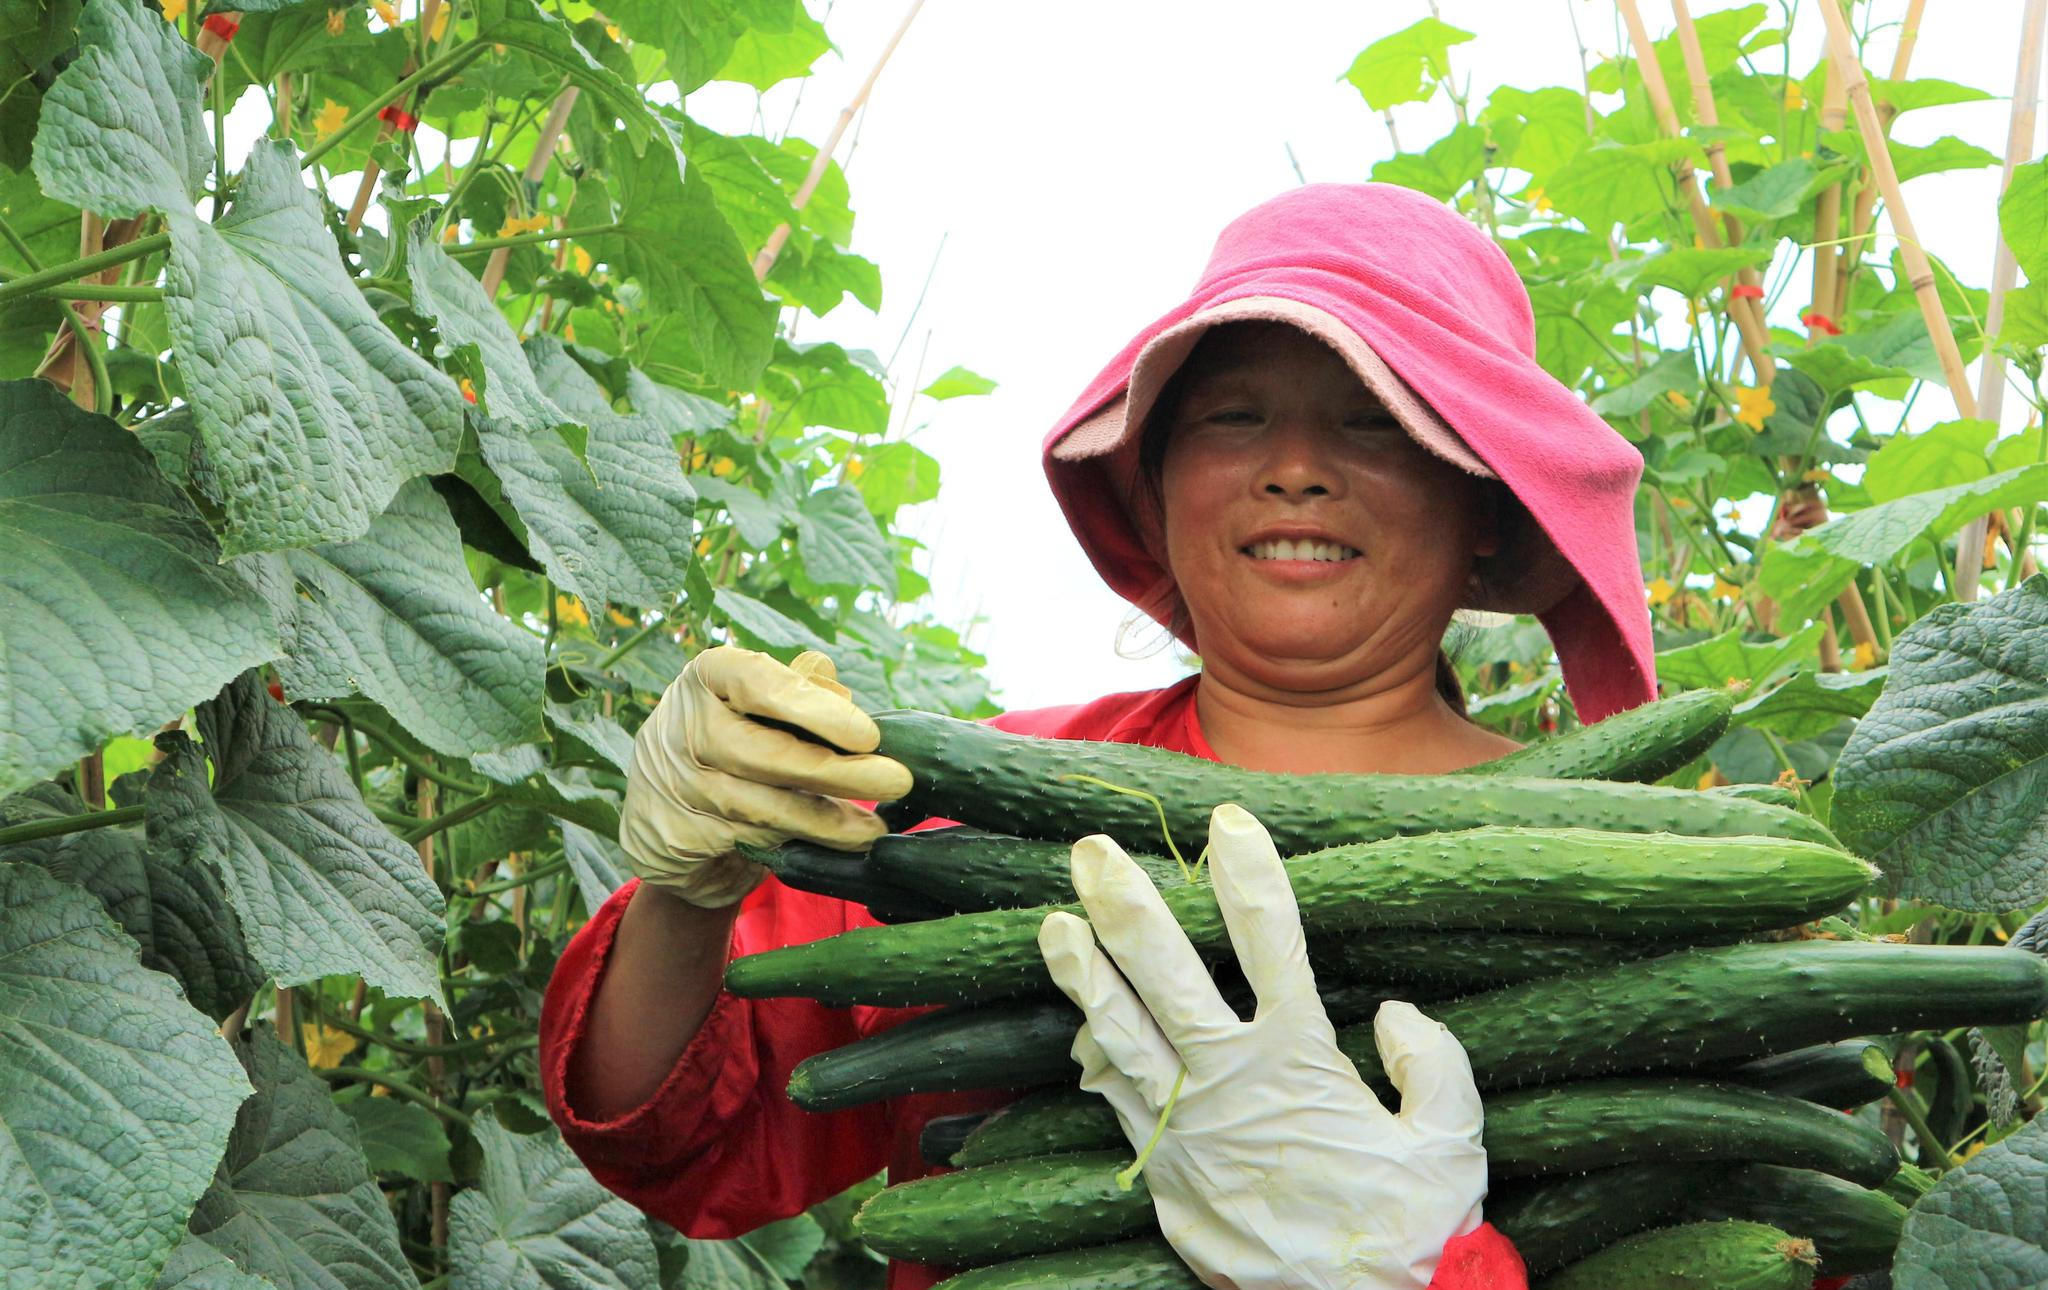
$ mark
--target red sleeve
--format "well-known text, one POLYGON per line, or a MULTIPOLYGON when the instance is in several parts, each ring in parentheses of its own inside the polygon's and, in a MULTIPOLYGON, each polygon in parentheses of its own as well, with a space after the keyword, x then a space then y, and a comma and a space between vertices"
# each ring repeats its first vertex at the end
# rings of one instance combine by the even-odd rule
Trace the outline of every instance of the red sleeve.
MULTIPOLYGON (((563 1088, 570 1055, 583 1038, 588 1010, 603 975, 621 915, 639 882, 633 879, 613 894, 566 946, 546 989, 540 1022, 538 1054, 547 1106, 570 1148, 608 1189, 692 1237, 722 1240, 790 1216, 881 1170, 891 1143, 885 1103, 824 1114, 799 1111, 784 1093, 790 1070, 810 1055, 851 1042, 901 1015, 898 1010, 829 1008, 807 999, 741 999, 721 991, 703 1026, 649 1102, 613 1120, 589 1121, 567 1104, 563 1088)), ((845 930, 860 913, 844 902, 787 889, 770 878, 747 897, 734 928, 732 955, 804 942, 845 930)))
POLYGON ((1527 1274, 1522 1258, 1505 1236, 1489 1224, 1483 1224, 1463 1236, 1454 1237, 1445 1248, 1428 1290, 1528 1290, 1527 1274))

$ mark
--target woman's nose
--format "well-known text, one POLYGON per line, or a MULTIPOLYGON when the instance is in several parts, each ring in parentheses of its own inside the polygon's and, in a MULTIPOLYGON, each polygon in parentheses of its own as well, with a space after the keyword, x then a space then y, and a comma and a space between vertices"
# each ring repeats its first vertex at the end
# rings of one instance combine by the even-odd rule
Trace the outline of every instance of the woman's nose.
POLYGON ((1290 416, 1275 419, 1266 433, 1266 451, 1256 482, 1257 491, 1273 497, 1324 497, 1336 495, 1341 490, 1341 476, 1330 454, 1328 435, 1303 417, 1290 416))

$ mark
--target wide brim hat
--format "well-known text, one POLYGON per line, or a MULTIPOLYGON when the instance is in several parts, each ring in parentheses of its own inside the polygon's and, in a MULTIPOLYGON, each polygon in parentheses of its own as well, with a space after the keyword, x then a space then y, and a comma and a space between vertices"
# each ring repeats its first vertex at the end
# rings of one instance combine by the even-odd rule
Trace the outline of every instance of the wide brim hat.
POLYGON ((1483 562, 1463 594, 1466 609, 1536 615, 1549 632, 1579 717, 1590 722, 1655 697, 1654 660, 1635 537, 1634 498, 1643 463, 1636 450, 1534 359, 1534 322, 1526 292, 1503 252, 1469 222, 1423 194, 1385 184, 1322 185, 1297 188, 1242 215, 1225 229, 1193 294, 1137 333, 1076 401, 1044 440, 1044 464, 1055 495, 1091 562, 1113 590, 1164 622, 1170 575, 1142 541, 1132 514, 1141 433, 1163 389, 1211 327, 1261 321, 1294 326, 1331 348, 1423 448, 1475 477, 1498 481, 1516 503, 1503 516, 1503 549, 1483 562))

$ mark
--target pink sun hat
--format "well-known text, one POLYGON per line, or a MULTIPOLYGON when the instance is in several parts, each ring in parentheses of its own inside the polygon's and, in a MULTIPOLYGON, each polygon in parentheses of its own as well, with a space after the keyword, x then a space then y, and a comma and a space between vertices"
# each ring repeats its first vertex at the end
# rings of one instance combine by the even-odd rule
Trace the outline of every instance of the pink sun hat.
POLYGON ((1505 254, 1472 224, 1427 195, 1386 184, 1320 184, 1300 187, 1256 207, 1226 226, 1192 295, 1133 337, 1064 414, 1043 443, 1046 474, 1069 524, 1097 571, 1117 594, 1155 615, 1168 574, 1141 542, 1127 505, 1138 468, 1138 436, 1162 389, 1209 328, 1226 322, 1265 321, 1294 325, 1332 348, 1422 447, 1473 475, 1501 482, 1526 514, 1467 598, 1467 608, 1537 615, 1551 639, 1580 719, 1593 722, 1656 697, 1649 617, 1636 544, 1634 501, 1643 463, 1637 450, 1534 361, 1534 321, 1527 293, 1505 254))

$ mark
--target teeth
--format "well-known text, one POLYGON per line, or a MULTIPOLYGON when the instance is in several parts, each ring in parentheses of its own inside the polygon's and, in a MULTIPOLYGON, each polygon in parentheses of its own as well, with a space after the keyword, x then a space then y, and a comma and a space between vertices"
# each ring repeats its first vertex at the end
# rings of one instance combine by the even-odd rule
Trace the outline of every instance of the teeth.
POLYGON ((1279 560, 1304 560, 1336 562, 1356 557, 1360 554, 1357 550, 1340 544, 1313 540, 1279 540, 1257 542, 1246 549, 1254 559, 1279 560))

